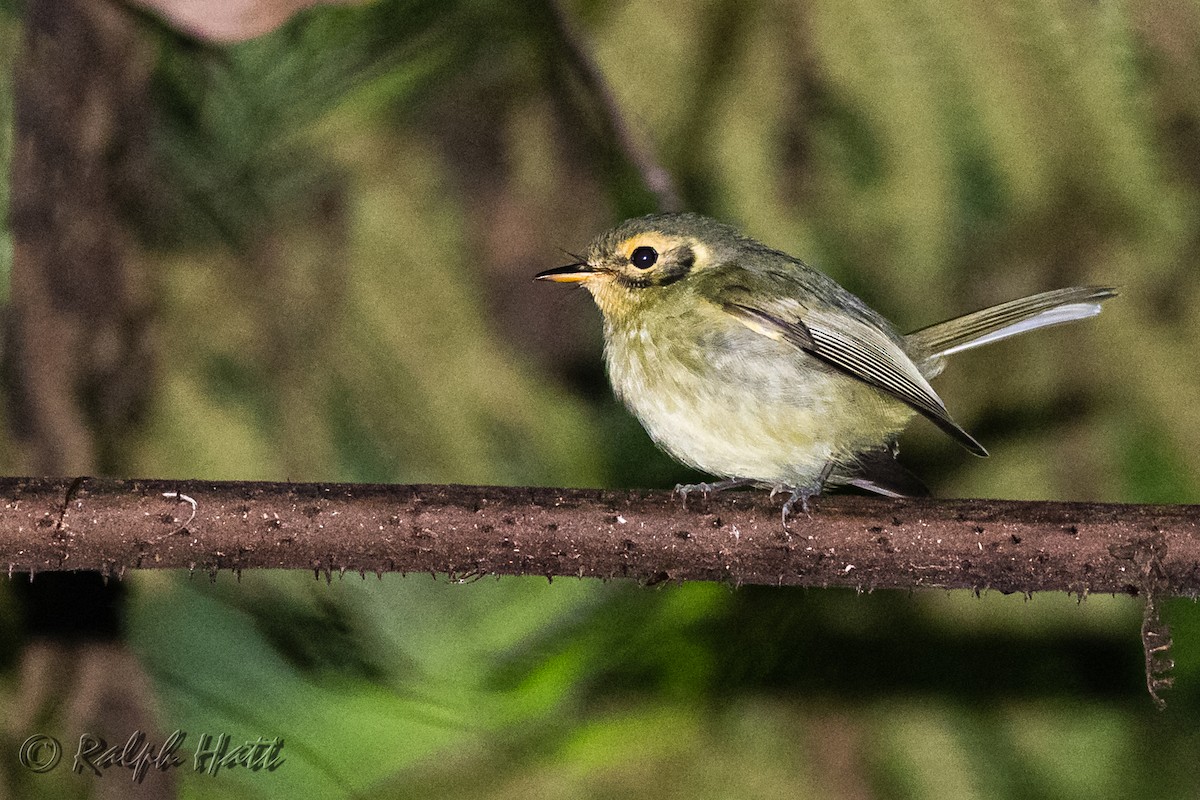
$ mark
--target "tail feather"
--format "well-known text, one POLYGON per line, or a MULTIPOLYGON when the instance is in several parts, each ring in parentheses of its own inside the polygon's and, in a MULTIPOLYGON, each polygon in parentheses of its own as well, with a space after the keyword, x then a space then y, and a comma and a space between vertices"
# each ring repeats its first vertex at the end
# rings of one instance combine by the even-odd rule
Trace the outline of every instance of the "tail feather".
POLYGON ((923 482, 896 460, 897 447, 893 444, 859 453, 851 463, 842 465, 831 475, 829 482, 835 485, 849 485, 891 498, 924 497, 929 496, 930 492, 923 482))
POLYGON ((1093 317, 1100 313, 1102 301, 1117 295, 1116 289, 1108 287, 1073 287, 1046 292, 1007 302, 924 328, 908 335, 907 341, 926 363, 935 364, 945 356, 1037 329, 1093 317))

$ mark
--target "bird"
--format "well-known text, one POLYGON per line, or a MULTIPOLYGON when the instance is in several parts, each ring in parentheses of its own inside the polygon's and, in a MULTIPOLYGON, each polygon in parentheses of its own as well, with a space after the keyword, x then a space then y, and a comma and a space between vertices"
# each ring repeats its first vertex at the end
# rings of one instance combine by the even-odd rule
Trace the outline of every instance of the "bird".
POLYGON ((930 383, 953 354, 1033 330, 1097 316, 1103 302, 1117 294, 1113 287, 1081 286, 1043 292, 979 310, 904 335, 865 302, 804 261, 746 236, 733 226, 694 212, 637 216, 596 237, 572 263, 537 273, 534 279, 580 285, 589 292, 603 316, 604 360, 613 391, 661 448, 678 461, 719 480, 675 487, 685 504, 689 493, 753 486, 790 494, 781 509, 784 528, 797 503, 809 513, 809 500, 829 486, 850 485, 891 498, 929 495, 924 484, 896 460, 898 435, 915 416, 922 415, 976 456, 988 456, 986 448, 954 420, 930 383))

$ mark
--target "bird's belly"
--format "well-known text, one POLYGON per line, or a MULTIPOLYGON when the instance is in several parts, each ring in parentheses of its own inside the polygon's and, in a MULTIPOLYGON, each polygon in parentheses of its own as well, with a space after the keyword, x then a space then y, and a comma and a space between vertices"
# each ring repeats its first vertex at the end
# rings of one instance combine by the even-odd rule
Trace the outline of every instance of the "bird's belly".
POLYGON ((682 349, 642 340, 624 341, 609 339, 608 368, 616 392, 654 440, 673 457, 696 468, 721 477, 752 479, 763 483, 802 486, 814 482, 828 462, 845 463, 864 450, 881 445, 895 435, 914 414, 907 406, 862 382, 831 369, 791 346, 773 343, 746 353, 739 348, 710 350, 682 349))

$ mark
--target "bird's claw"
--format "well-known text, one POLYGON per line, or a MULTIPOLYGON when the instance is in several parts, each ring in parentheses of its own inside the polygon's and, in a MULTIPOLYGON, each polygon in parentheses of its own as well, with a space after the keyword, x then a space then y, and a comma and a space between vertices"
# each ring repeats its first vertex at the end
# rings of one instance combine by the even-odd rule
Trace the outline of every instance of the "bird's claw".
POLYGON ((797 503, 799 503, 801 509, 811 520, 811 513, 809 503, 810 497, 817 493, 807 489, 794 489, 787 500, 783 505, 781 515, 782 523, 786 533, 788 530, 788 520, 792 513, 797 503))
POLYGON ((710 494, 723 488, 719 483, 710 483, 704 482, 695 484, 677 484, 674 489, 673 493, 679 496, 682 500, 683 509, 687 509, 687 499, 689 494, 696 492, 702 493, 706 501, 710 494))
POLYGON ((683 508, 687 508, 687 498, 690 493, 700 491, 706 499, 710 494, 728 489, 749 485, 751 481, 747 479, 733 478, 710 483, 684 484, 676 484, 673 493, 681 497, 683 502, 683 508))
POLYGON ((809 499, 814 496, 820 494, 833 469, 833 462, 828 462, 815 480, 809 485, 798 487, 779 485, 774 486, 771 491, 771 498, 783 491, 790 491, 790 496, 784 504, 781 512, 782 522, 785 534, 789 533, 788 520, 798 502, 802 511, 811 519, 809 499))

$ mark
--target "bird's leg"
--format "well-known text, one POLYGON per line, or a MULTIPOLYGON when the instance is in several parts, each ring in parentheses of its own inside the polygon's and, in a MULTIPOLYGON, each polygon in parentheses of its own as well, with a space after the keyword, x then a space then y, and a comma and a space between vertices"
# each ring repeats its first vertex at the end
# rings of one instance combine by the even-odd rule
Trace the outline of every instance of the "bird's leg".
POLYGON ((820 493, 819 489, 815 491, 808 487, 792 488, 790 496, 785 502, 782 508, 781 517, 783 526, 786 532, 788 528, 787 522, 796 504, 799 503, 802 511, 807 515, 811 517, 808 499, 820 493))
POLYGON ((782 511, 782 523, 786 533, 788 529, 787 522, 796 504, 799 503, 802 511, 807 515, 811 517, 808 500, 812 497, 820 494, 833 470, 835 465, 832 461, 827 463, 817 477, 810 483, 800 487, 774 486, 771 492, 771 497, 782 491, 791 491, 790 496, 783 506, 782 511))
POLYGON ((690 493, 699 491, 707 498, 709 494, 732 488, 736 488, 752 484, 754 480, 748 479, 727 479, 711 483, 685 484, 677 484, 674 489, 674 493, 682 498, 684 508, 686 509, 687 498, 690 493))

